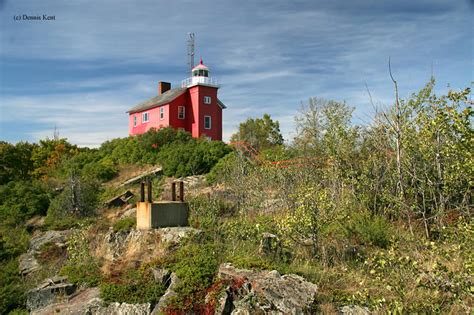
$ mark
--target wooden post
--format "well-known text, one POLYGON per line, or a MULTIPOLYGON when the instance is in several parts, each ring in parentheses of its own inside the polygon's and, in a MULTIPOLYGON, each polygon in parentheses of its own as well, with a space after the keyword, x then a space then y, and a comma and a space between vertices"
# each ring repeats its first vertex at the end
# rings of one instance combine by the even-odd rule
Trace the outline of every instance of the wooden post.
POLYGON ((144 202, 145 200, 145 184, 142 180, 141 184, 140 193, 140 202, 144 202))
POLYGON ((152 203, 152 185, 151 180, 148 180, 147 185, 148 183, 148 192, 147 190, 148 196, 148 202, 152 203))
POLYGON ((179 186, 180 193, 179 196, 181 202, 184 202, 184 182, 182 181, 180 181, 179 186))
POLYGON ((176 184, 174 181, 171 185, 172 201, 176 201, 176 184))

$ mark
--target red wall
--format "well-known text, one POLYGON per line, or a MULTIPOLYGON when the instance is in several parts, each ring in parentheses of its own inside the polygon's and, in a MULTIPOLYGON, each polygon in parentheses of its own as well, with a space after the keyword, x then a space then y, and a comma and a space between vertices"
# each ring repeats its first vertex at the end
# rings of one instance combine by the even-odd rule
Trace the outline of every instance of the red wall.
POLYGON ((188 90, 190 95, 191 105, 193 109, 193 116, 192 133, 193 137, 207 136, 214 140, 222 140, 222 110, 217 103, 217 88, 199 85, 192 87, 188 90), (211 116, 211 129, 209 130, 204 128, 204 116, 211 116), (211 96, 211 104, 204 104, 204 96, 211 96))
POLYGON ((207 136, 214 140, 222 140, 222 109, 217 103, 217 88, 198 85, 188 89, 188 93, 184 93, 168 104, 167 104, 141 112, 135 113, 129 115, 129 135, 143 134, 151 128, 159 128, 171 126, 175 128, 182 128, 191 133, 193 137, 207 136), (178 106, 185 106, 185 120, 178 119, 178 106), (204 129, 204 116, 211 116, 211 130, 204 129), (142 124, 142 115, 145 111, 149 113, 149 122, 142 124), (204 96, 211 96, 211 104, 204 104, 204 96), (160 108, 164 107, 164 119, 160 120, 160 108), (133 126, 133 116, 137 116, 137 127, 133 126))

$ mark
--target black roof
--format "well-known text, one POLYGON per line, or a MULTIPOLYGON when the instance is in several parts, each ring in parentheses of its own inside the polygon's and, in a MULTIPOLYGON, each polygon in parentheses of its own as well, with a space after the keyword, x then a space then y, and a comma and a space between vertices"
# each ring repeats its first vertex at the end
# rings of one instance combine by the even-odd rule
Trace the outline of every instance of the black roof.
POLYGON ((138 112, 166 104, 172 101, 179 96, 186 92, 187 88, 175 88, 167 91, 160 95, 153 97, 150 99, 139 104, 127 111, 129 113, 133 113, 138 112))
MULTIPOLYGON (((167 104, 186 92, 187 88, 175 88, 167 91, 160 95, 153 97, 146 101, 140 103, 126 112, 128 113, 134 113, 139 112, 159 106, 167 104)), ((218 105, 223 109, 227 108, 218 98, 217 100, 218 105)))

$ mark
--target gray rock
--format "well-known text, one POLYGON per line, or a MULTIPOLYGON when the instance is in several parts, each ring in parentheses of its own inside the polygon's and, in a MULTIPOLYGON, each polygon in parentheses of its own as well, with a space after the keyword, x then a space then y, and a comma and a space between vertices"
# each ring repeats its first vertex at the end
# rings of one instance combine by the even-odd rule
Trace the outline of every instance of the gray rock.
POLYGON ((162 228, 158 229, 159 232, 161 236, 162 241, 169 243, 179 243, 182 239, 191 235, 198 234, 202 232, 203 231, 190 227, 168 227, 166 228, 162 228))
POLYGON ((19 271, 21 275, 26 275, 33 272, 38 270, 42 268, 41 267, 35 257, 35 252, 31 251, 28 252, 24 254, 22 254, 19 258, 19 271))
POLYGON ((104 304, 100 297, 100 292, 99 288, 88 288, 76 293, 68 299, 62 303, 57 303, 49 305, 42 309, 36 310, 31 312, 32 315, 48 315, 57 313, 62 314, 95 314, 104 304))
POLYGON ((370 314, 369 310, 367 307, 363 307, 356 305, 346 305, 348 306, 344 306, 339 309, 339 314, 344 315, 366 315, 370 314))
POLYGON ((36 259, 35 255, 39 253, 41 249, 45 244, 52 243, 59 247, 66 247, 66 242, 71 232, 69 231, 47 231, 47 232, 38 234, 32 237, 30 241, 29 248, 26 254, 22 254, 19 258, 19 271, 21 275, 26 275, 41 269, 41 266, 36 259))
POLYGON ((264 255, 270 256, 276 258, 281 256, 282 250, 282 245, 280 240, 276 235, 269 233, 263 233, 263 235, 260 243, 259 252, 264 255))
POLYGON ((137 208, 135 207, 133 208, 131 208, 125 211, 120 217, 121 218, 123 218, 132 217, 136 215, 136 212, 137 208))
POLYGON ((226 315, 231 313, 233 307, 232 302, 232 297, 229 293, 229 288, 219 294, 216 299, 216 303, 214 315, 226 315))
MULTIPOLYGON (((150 257, 156 249, 159 242, 177 244, 184 238, 202 231, 189 227, 171 227, 167 228, 164 228, 148 230, 137 230, 114 232, 111 227, 100 242, 103 246, 98 254, 106 260, 112 262, 122 258, 133 249, 134 252, 141 254, 141 258, 150 257)), ((136 258, 140 260, 140 256, 136 258)))
POLYGON ((74 293, 76 289, 75 285, 68 282, 66 277, 52 277, 54 278, 47 279, 36 288, 31 290, 27 294, 27 301, 26 305, 28 310, 35 310, 43 308, 47 306, 61 301, 74 293))
POLYGON ((286 314, 300 314, 309 313, 314 302, 318 287, 314 284, 306 281, 302 277, 292 274, 282 276, 276 271, 263 271, 259 272, 245 269, 238 269, 230 264, 223 264, 219 267, 218 276, 219 278, 233 283, 231 292, 233 304, 233 309, 232 314, 252 314, 257 313, 286 314))
POLYGON ((138 304, 119 303, 115 302, 116 303, 112 303, 106 307, 101 307, 96 311, 91 314, 104 315, 146 315, 150 314, 151 307, 150 303, 138 304))
POLYGON ((177 296, 177 293, 174 291, 177 285, 179 284, 180 280, 176 275, 175 273, 171 273, 170 278, 170 284, 165 293, 160 299, 159 301, 153 310, 151 314, 156 315, 164 313, 164 312, 170 301, 173 297, 177 296))
POLYGON ((34 251, 38 251, 40 250, 42 246, 48 243, 53 243, 57 245, 59 247, 63 247, 71 233, 71 230, 67 230, 65 231, 48 231, 44 233, 37 236, 34 236, 30 241, 30 246, 29 250, 34 251))
POLYGON ((156 281, 166 286, 168 286, 170 283, 171 279, 170 274, 171 276, 171 272, 169 270, 165 269, 155 268, 151 268, 152 273, 155 280, 156 281))

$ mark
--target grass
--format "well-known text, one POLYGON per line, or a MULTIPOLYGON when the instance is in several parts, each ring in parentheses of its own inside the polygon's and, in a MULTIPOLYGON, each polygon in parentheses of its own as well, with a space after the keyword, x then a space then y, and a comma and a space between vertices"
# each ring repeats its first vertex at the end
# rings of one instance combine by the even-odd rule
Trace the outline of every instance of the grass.
POLYGON ((100 285, 100 296, 106 303, 115 302, 135 304, 140 303, 150 303, 154 305, 158 302, 161 296, 165 293, 166 289, 163 284, 156 282, 154 279, 150 269, 141 269, 137 270, 129 270, 127 273, 104 279, 100 285))
POLYGON ((120 232, 127 232, 134 228, 136 225, 136 218, 134 217, 128 217, 119 220, 114 223, 113 228, 113 229, 115 233, 120 232))

